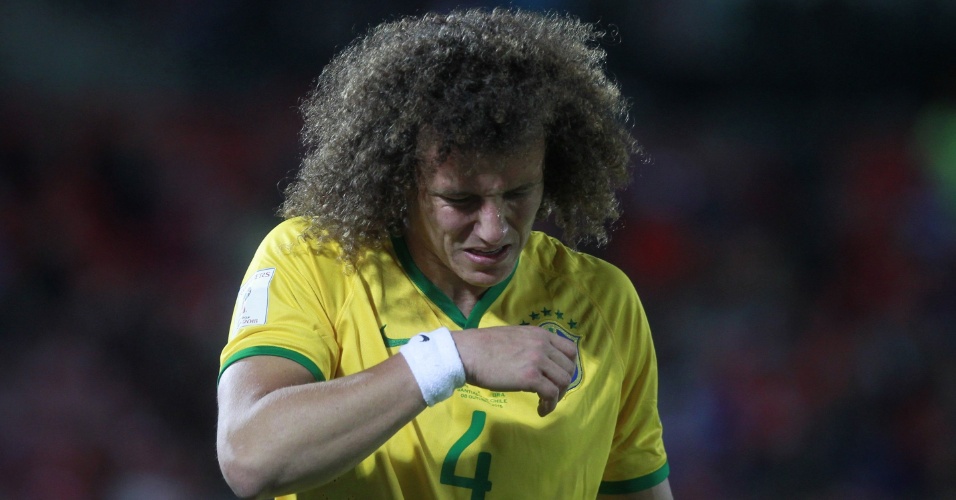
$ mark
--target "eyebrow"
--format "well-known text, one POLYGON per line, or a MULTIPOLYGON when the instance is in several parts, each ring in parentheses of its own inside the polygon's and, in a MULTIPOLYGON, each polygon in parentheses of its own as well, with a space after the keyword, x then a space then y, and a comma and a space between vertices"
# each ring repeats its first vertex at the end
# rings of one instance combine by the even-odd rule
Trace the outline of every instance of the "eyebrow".
MULTIPOLYGON (((427 194, 445 197, 457 197, 474 196, 478 194, 470 191, 441 191, 428 189, 427 194)), ((505 193, 520 191, 529 189, 543 183, 543 179, 532 181, 507 190, 505 193)))

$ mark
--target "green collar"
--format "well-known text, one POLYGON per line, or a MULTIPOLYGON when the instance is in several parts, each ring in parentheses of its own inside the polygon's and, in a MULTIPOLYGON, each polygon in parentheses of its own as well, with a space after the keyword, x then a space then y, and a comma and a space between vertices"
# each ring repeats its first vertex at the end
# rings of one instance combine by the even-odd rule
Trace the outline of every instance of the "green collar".
POLYGON ((476 303, 468 318, 464 316, 455 303, 424 275, 413 259, 403 238, 392 238, 393 247, 400 263, 414 284, 437 306, 462 329, 477 328, 482 316, 509 284, 514 275, 517 268, 517 261, 515 267, 505 280, 489 288, 476 303))

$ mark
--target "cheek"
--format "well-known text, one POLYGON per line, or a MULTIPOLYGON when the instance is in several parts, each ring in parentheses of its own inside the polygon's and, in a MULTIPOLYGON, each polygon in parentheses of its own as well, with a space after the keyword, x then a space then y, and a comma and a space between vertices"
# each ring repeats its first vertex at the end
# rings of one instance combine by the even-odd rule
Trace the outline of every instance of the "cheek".
POLYGON ((515 206, 512 212, 513 216, 513 225, 517 228, 524 230, 528 230, 533 226, 540 204, 540 197, 536 200, 533 200, 526 203, 522 203, 515 206))
POLYGON ((432 225, 434 232, 440 234, 443 239, 449 240, 456 240, 466 236, 472 226, 468 218, 452 208, 440 208, 433 212, 432 225))

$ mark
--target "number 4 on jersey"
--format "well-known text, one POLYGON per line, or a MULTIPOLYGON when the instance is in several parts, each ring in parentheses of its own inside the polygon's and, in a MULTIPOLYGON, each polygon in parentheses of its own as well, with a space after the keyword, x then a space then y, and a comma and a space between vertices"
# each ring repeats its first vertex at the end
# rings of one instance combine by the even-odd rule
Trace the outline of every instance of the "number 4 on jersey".
POLYGON ((442 468, 440 478, 440 483, 472 490, 471 500, 479 500, 484 499, 485 493, 491 490, 492 484, 489 477, 491 454, 487 452, 480 452, 477 457, 477 464, 474 477, 462 477, 455 474, 457 464, 463 451, 478 438, 482 431, 486 420, 486 414, 482 411, 473 411, 471 424, 466 432, 453 444, 445 458, 442 468))

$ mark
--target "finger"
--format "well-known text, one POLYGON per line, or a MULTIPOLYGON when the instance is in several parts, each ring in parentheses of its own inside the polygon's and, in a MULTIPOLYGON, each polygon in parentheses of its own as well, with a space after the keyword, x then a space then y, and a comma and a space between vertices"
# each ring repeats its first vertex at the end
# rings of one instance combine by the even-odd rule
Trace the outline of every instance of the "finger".
POLYGON ((548 381, 560 391, 566 389, 572 380, 575 369, 575 365, 565 358, 561 358, 560 362, 551 360, 541 366, 541 372, 548 381))
POLYGON ((574 357, 570 358, 566 356, 563 352, 556 349, 551 349, 548 354, 549 359, 568 375, 569 377, 572 376, 576 368, 576 362, 574 357))
POLYGON ((576 366, 576 359, 577 349, 575 343, 566 339, 560 337, 543 329, 536 327, 534 331, 535 335, 529 337, 529 343, 527 349, 531 352, 536 352, 534 355, 536 359, 535 364, 541 364, 542 369, 550 364, 549 361, 555 364, 568 374, 569 378, 573 374, 576 366), (544 359, 537 358, 539 353, 543 355, 544 359))
POLYGON ((548 368, 542 369, 545 376, 558 388, 559 392, 555 400, 555 405, 562 400, 568 389, 573 379, 576 366, 565 358, 563 358, 563 363, 555 363, 558 365, 556 370, 552 366, 550 372, 548 368), (563 364, 566 363, 571 363, 569 367, 563 364))
POLYGON ((552 413, 556 408, 558 404, 563 398, 567 391, 566 385, 563 387, 549 386, 548 390, 538 392, 539 396, 538 412, 539 416, 543 417, 548 414, 552 413), (550 391, 554 388, 558 389, 556 393, 550 391))
POLYGON ((572 379, 572 375, 565 372, 555 365, 542 370, 542 377, 535 384, 533 391, 539 395, 539 409, 546 409, 548 414, 556 408, 557 404, 562 400, 572 379))
POLYGON ((538 413, 542 417, 552 412, 556 407, 560 393, 553 385, 547 390, 537 391, 539 396, 538 413))
POLYGON ((551 335, 550 338, 551 344, 566 357, 570 359, 573 363, 576 359, 577 355, 577 344, 570 340, 559 335, 551 335))
POLYGON ((555 407, 553 406, 545 400, 539 398, 539 403, 537 408, 537 412, 540 417, 544 417, 553 411, 555 407))
POLYGON ((566 352, 567 345, 564 343, 553 343, 551 347, 547 352, 549 359, 566 371, 569 376, 573 376, 576 366, 577 350, 576 345, 572 342, 562 338, 571 346, 571 352, 566 352))

